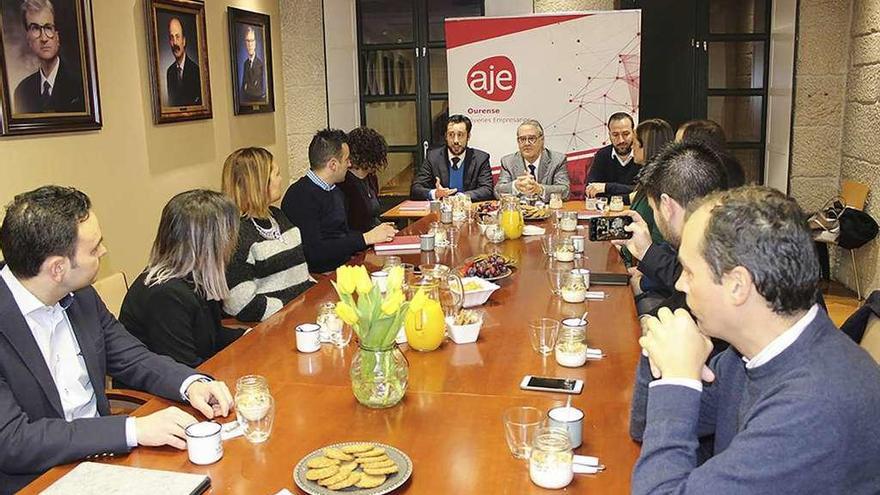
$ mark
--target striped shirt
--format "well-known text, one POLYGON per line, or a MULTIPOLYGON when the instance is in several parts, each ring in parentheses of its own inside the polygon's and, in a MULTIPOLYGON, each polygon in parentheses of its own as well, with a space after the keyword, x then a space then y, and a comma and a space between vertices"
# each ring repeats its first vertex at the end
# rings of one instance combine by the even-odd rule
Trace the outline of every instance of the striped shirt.
POLYGON ((326 191, 331 191, 337 186, 334 184, 330 184, 326 182, 311 170, 308 170, 306 174, 307 177, 320 188, 326 191))
MULTIPOLYGON (((286 304, 316 283, 310 276, 304 253, 299 229, 293 226, 283 213, 278 208, 270 207, 270 212, 279 225, 281 232, 281 239, 265 239, 259 232, 249 217, 242 217, 237 250, 226 271, 227 282, 230 289, 229 295, 223 302, 223 311, 241 321, 255 322, 265 320, 277 312, 286 304)), ((257 220, 263 228, 268 228, 270 223, 266 220, 257 220)))

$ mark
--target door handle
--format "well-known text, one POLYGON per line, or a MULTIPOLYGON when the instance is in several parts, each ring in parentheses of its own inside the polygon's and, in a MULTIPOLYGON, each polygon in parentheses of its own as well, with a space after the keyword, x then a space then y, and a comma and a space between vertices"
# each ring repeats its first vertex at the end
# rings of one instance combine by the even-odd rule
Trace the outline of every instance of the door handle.
POLYGON ((422 145, 423 147, 423 160, 426 159, 426 155, 429 147, 429 143, 428 140, 424 140, 422 145))

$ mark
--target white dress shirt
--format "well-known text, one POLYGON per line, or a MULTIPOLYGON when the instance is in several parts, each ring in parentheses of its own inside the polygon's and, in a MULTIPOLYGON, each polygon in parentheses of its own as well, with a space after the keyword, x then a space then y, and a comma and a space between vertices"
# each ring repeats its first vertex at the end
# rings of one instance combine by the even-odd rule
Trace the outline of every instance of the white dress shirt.
POLYGON ((40 93, 47 82, 49 83, 49 95, 53 94, 54 90, 55 82, 60 65, 60 61, 57 57, 53 68, 47 76, 43 74, 42 67, 39 71, 41 80, 40 85, 40 93))
MULTIPOLYGON (((767 363, 783 352, 795 342, 809 325, 815 318, 818 312, 818 305, 814 304, 808 312, 787 330, 778 336, 760 351, 751 360, 743 356, 742 358, 745 362, 746 369, 754 369, 767 363)), ((678 379, 665 379, 661 378, 650 383, 649 387, 661 385, 674 385, 685 386, 702 392, 702 381, 684 378, 678 379)))
POLYGON ((626 166, 634 158, 634 154, 631 150, 627 156, 622 158, 617 154, 616 149, 612 146, 612 158, 616 159, 622 166, 626 166))

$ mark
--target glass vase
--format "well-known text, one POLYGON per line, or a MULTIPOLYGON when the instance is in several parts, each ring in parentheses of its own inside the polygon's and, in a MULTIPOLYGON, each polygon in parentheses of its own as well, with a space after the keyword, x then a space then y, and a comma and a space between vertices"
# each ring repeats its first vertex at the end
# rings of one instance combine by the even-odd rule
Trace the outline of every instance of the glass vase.
POLYGON ((392 407, 401 401, 406 391, 408 381, 409 365, 406 358, 396 345, 385 348, 372 348, 361 344, 352 361, 350 372, 353 393, 360 404, 372 408, 385 408, 392 407))

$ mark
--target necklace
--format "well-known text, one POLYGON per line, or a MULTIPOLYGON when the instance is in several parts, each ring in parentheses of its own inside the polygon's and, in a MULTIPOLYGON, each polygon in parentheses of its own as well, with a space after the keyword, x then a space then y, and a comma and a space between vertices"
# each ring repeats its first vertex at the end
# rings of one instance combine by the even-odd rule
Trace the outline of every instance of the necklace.
POLYGON ((280 227, 276 220, 270 215, 268 219, 270 223, 269 229, 261 227, 253 217, 250 218, 256 230, 264 239, 271 240, 279 240, 286 245, 286 241, 283 239, 280 227))

